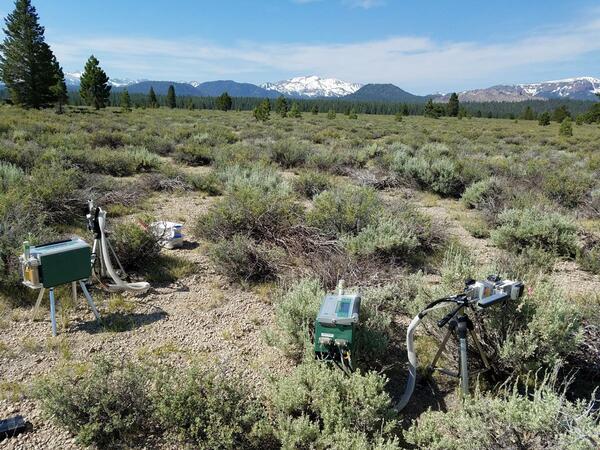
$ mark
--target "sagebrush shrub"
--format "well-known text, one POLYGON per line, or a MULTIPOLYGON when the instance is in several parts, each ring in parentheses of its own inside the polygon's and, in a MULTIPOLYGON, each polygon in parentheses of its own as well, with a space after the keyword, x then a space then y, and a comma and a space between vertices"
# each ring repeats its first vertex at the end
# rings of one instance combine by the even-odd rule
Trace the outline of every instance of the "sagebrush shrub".
POLYGON ((477 392, 474 397, 466 399, 461 407, 447 412, 429 410, 421 415, 404 434, 407 441, 417 447, 435 450, 471 450, 488 448, 501 449, 511 449, 518 448, 527 449, 550 448, 592 450, 599 445, 600 428, 597 415, 589 405, 582 401, 571 402, 563 392, 557 391, 551 376, 536 381, 533 392, 526 391, 525 395, 521 394, 519 381, 505 386, 496 395, 477 392))
POLYGON ((317 171, 302 171, 293 182, 293 186, 296 192, 309 199, 313 199, 314 197, 322 192, 331 188, 332 184, 329 176, 317 171))
POLYGON ((211 164, 214 159, 214 150, 209 147, 198 145, 187 145, 177 149, 176 153, 174 155, 175 160, 193 166, 202 166, 211 164))
POLYGON ((314 208, 308 212, 307 217, 309 224, 318 228, 327 234, 334 236, 345 234, 356 234, 370 224, 374 223, 376 218, 381 211, 382 205, 375 190, 371 188, 359 187, 352 185, 346 185, 322 192, 314 198, 314 208))
POLYGON ((304 165, 310 154, 309 148, 303 143, 292 140, 281 140, 272 145, 271 149, 272 159, 284 169, 296 167, 304 165))
POLYGON ((490 212, 497 210, 500 206, 501 202, 501 196, 503 191, 501 181, 494 177, 492 177, 474 183, 468 186, 461 198, 463 204, 469 208, 490 212))
POLYGON ((362 374, 358 371, 347 377, 342 371, 314 361, 306 361, 295 369, 293 373, 277 381, 273 388, 271 399, 275 422, 274 427, 275 433, 285 449, 303 448, 343 448, 337 440, 342 436, 342 442, 360 443, 359 448, 370 448, 379 442, 384 448, 398 448, 399 446, 393 434, 397 424, 390 397, 385 390, 386 378, 375 373, 362 374))
POLYGON ((147 369, 130 362, 117 363, 106 359, 98 359, 90 369, 83 372, 71 369, 60 369, 55 374, 44 377, 36 385, 34 395, 40 402, 44 412, 77 436, 77 440, 84 445, 94 445, 106 449, 136 446, 155 428, 152 419, 153 406, 148 393, 150 386, 150 378, 147 369))
POLYGON ((574 256, 577 248, 577 229, 573 221, 557 212, 548 212, 530 207, 529 209, 514 209, 506 210, 498 216, 499 227, 490 234, 495 244, 502 248, 518 254, 529 247, 536 247, 561 256, 574 256))
POLYGON ((19 183, 24 178, 24 174, 23 170, 16 166, 8 162, 4 162, 0 161, 0 193, 8 191, 10 187, 19 183))
POLYGON ((233 168, 223 174, 225 181, 224 195, 205 215, 200 216, 195 226, 196 234, 214 241, 229 238, 235 234, 244 234, 256 240, 272 240, 297 223, 302 211, 289 185, 273 172, 269 170, 259 169, 238 169, 233 168))
POLYGON ((217 241, 209 250, 209 256, 214 265, 216 271, 234 280, 243 282, 256 281, 265 281, 274 279, 277 275, 281 266, 281 260, 285 256, 283 250, 279 248, 268 244, 256 242, 256 241, 243 235, 236 234, 231 237, 217 241))
POLYGON ((260 425, 264 419, 264 412, 260 403, 251 397, 250 393, 242 382, 211 369, 195 366, 185 371, 180 372, 169 370, 162 371, 157 378, 155 391, 152 395, 155 420, 165 429, 178 436, 179 440, 201 449, 233 449, 240 448, 251 449, 261 449, 265 443, 260 433, 260 425))
POLYGON ((144 228, 139 223, 129 221, 116 224, 108 238, 109 238, 119 260, 125 269, 141 269, 147 264, 153 261, 158 257, 160 250, 159 238, 148 228, 144 228))

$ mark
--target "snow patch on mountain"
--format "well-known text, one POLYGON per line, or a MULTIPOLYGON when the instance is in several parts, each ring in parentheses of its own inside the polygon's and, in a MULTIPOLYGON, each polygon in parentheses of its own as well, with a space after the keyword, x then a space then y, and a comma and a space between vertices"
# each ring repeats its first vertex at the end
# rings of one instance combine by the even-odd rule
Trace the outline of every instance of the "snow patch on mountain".
POLYGON ((340 97, 354 93, 360 89, 362 85, 355 83, 351 83, 335 79, 321 78, 317 76, 308 76, 304 77, 297 77, 287 80, 262 84, 261 87, 268 90, 276 91, 288 96, 295 97, 311 98, 322 97, 340 97))
MULTIPOLYGON (((65 75, 65 81, 68 86, 79 86, 81 77, 83 72, 66 72, 65 75)), ((112 86, 117 87, 123 87, 131 85, 143 81, 147 81, 140 79, 141 80, 122 79, 114 78, 110 78, 108 83, 112 86)))

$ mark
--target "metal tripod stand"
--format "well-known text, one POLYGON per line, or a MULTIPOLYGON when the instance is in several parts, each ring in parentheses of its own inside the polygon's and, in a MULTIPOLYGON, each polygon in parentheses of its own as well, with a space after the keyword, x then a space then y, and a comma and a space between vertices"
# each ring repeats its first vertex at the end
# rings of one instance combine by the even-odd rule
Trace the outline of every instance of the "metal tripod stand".
POLYGON ((447 375, 460 378, 461 393, 466 397, 469 393, 468 350, 468 336, 470 335, 478 351, 486 370, 491 368, 489 361, 482 347, 475 331, 473 323, 464 310, 470 305, 467 299, 458 297, 456 300, 458 306, 438 322, 438 327, 442 328, 447 325, 448 329, 428 369, 431 373, 436 370, 447 375), (453 334, 457 334, 459 345, 459 371, 455 372, 443 367, 437 367, 438 362, 447 345, 448 341, 453 334))

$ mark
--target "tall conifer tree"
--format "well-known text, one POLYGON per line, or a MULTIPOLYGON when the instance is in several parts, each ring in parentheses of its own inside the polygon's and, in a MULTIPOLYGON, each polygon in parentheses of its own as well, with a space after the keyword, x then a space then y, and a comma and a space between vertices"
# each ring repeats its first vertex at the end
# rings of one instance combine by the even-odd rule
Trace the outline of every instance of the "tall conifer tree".
POLYGON ((449 99, 449 101, 447 107, 447 112, 448 116, 453 117, 457 117, 458 115, 460 106, 459 101, 458 95, 456 93, 452 93, 449 99))
POLYGON ((86 63, 83 74, 80 79, 80 94, 85 103, 90 106, 94 106, 96 110, 106 107, 108 103, 111 89, 111 86, 108 84, 109 78, 101 67, 100 67, 98 59, 91 55, 86 63))
POLYGON ((148 107, 151 108, 159 108, 159 104, 154 90, 152 86, 151 85, 148 95, 148 107))
POLYGON ((37 108, 47 106, 54 102, 56 98, 53 88, 57 82, 58 75, 55 71, 54 56, 44 37, 44 28, 39 23, 39 17, 30 0, 15 0, 15 10, 5 18, 5 38, 0 47, 0 76, 7 87, 13 102, 21 106, 37 108))
POLYGON ((57 112, 62 115, 63 109, 63 105, 68 103, 68 93, 63 71, 62 68, 54 56, 53 58, 53 62, 55 77, 55 84, 51 87, 51 91, 54 97, 57 107, 57 112))
POLYGON ((127 112, 131 111, 131 99, 129 93, 127 89, 126 89, 121 93, 120 100, 120 106, 123 112, 127 112))
POLYGON ((168 89, 167 96, 167 106, 172 109, 177 107, 176 106, 176 98, 175 89, 173 85, 170 85, 168 89))

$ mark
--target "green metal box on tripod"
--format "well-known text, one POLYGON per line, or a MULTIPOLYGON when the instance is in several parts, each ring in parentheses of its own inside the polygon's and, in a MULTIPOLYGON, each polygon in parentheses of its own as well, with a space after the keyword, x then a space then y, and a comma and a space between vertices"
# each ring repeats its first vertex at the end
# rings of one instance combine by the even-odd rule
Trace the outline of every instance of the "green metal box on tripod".
POLYGON ((318 354, 327 354, 337 347, 339 349, 344 348, 353 352, 355 341, 355 327, 359 320, 360 300, 360 296, 356 294, 347 294, 337 295, 329 294, 323 300, 318 315, 315 322, 315 328, 314 351, 318 354))
POLYGON ((30 254, 39 261, 39 278, 41 283, 44 288, 50 288, 76 281, 86 279, 91 276, 91 248, 86 242, 79 238, 67 240, 38 246, 32 246, 30 249, 30 254))

